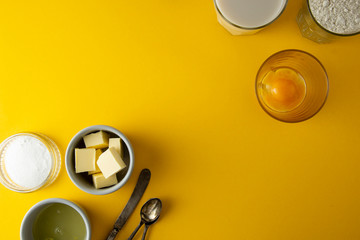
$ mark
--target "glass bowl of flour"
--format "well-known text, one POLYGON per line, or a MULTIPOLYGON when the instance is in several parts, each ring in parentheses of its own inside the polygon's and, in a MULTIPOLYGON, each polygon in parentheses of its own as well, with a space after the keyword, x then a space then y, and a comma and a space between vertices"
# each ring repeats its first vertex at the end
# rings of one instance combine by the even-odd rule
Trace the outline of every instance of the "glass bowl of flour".
POLYGON ((303 0, 303 6, 300 10, 297 17, 297 22, 301 33, 304 37, 309 39, 318 43, 327 43, 332 41, 337 38, 347 36, 353 36, 360 33, 360 0, 303 0))
POLYGON ((51 139, 44 135, 39 133, 19 133, 9 137, 2 142, 0 146, 0 181, 4 186, 13 191, 25 193, 32 192, 50 185, 57 177, 60 171, 61 165, 61 156, 58 147, 51 139))

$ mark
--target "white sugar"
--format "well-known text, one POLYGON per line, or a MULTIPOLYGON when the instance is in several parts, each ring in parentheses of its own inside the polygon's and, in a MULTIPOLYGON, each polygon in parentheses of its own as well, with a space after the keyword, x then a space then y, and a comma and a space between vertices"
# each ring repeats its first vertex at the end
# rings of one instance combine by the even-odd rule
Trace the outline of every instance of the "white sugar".
POLYGON ((310 9, 312 14, 318 23, 326 29, 332 32, 339 34, 351 34, 356 33, 360 31, 360 0, 309 0, 310 9))
POLYGON ((9 143, 5 151, 4 160, 6 170, 9 176, 17 185, 27 188, 33 188, 38 186, 44 182, 47 178, 50 173, 52 166, 52 161, 50 153, 46 146, 39 140, 33 137, 27 136, 18 136, 13 140, 9 143))

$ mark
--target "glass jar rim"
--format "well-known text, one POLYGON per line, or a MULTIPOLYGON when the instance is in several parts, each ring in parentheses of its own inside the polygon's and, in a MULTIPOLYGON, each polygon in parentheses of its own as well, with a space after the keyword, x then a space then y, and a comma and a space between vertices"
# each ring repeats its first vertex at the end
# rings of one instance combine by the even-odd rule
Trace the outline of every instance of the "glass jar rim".
POLYGON ((346 34, 344 34, 333 32, 327 29, 318 22, 312 12, 310 7, 310 3, 309 1, 311 0, 306 0, 306 3, 308 11, 310 15, 313 20, 317 25, 318 26, 325 31, 330 34, 337 36, 343 37, 347 37, 354 36, 360 34, 360 31, 352 33, 346 34))
POLYGON ((54 141, 45 135, 40 133, 30 132, 22 132, 10 136, 3 141, 0 145, 0 181, 2 185, 11 190, 17 192, 26 193, 33 192, 40 189, 44 188, 52 183, 57 177, 60 171, 61 167, 61 157, 60 152, 57 146, 54 141), (38 140, 43 143, 46 148, 49 152, 52 160, 51 165, 50 171, 46 178, 38 185, 34 187, 29 188, 16 184, 7 173, 5 167, 3 158, 4 156, 4 148, 16 138, 23 136, 27 136, 32 137, 38 140))

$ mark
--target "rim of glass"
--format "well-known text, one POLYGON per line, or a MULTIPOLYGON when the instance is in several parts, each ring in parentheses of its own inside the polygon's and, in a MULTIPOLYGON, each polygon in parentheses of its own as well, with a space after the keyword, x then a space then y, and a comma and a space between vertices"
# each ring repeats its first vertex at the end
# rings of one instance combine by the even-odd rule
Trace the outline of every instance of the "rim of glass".
POLYGON ((329 81, 327 73, 325 68, 321 62, 313 55, 305 51, 297 49, 286 49, 277 52, 269 56, 261 65, 256 75, 255 82, 255 91, 258 102, 261 107, 267 114, 273 118, 282 122, 289 123, 295 123, 302 122, 311 118, 314 116, 322 109, 326 102, 328 97, 329 91, 329 81), (284 52, 298 52, 304 54, 305 54, 311 57, 317 62, 318 62, 322 69, 326 77, 326 95, 320 107, 311 115, 303 119, 299 120, 285 120, 278 117, 272 115, 264 106, 262 102, 258 93, 257 81, 260 71, 267 62, 273 57, 284 52))
POLYGON ((271 21, 263 25, 256 27, 244 27, 236 24, 227 19, 220 10, 217 4, 217 0, 213 0, 215 7, 216 11, 221 15, 224 20, 233 26, 241 29, 250 30, 257 30, 265 27, 269 25, 278 19, 282 14, 285 10, 286 7, 288 3, 288 0, 284 0, 285 2, 285 3, 282 9, 276 17, 271 21))
POLYGON ((58 148, 54 141, 44 134, 32 132, 22 132, 10 136, 3 141, 0 145, 0 158, 2 158, 3 151, 6 146, 15 138, 21 136, 28 136, 33 137, 40 141, 46 147, 50 154, 52 158, 52 164, 51 169, 48 175, 44 181, 36 187, 30 188, 24 187, 15 183, 8 175, 2 162, 0 168, 0 181, 2 185, 10 190, 21 193, 29 193, 44 188, 53 183, 59 174, 61 167, 61 156, 58 148))
POLYGON ((311 0, 306 0, 306 3, 308 11, 311 17, 318 26, 325 31, 330 34, 332 34, 336 36, 347 37, 354 36, 358 34, 360 34, 360 31, 354 33, 346 34, 336 33, 329 30, 322 26, 316 19, 313 15, 311 9, 310 10, 310 5, 309 1, 311 0))

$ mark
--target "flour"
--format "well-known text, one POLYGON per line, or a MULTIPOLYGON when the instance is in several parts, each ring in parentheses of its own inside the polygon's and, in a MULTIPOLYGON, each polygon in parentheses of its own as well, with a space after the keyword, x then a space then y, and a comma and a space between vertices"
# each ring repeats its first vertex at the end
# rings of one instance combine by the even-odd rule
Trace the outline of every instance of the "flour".
POLYGON ((339 34, 351 34, 355 33, 360 32, 360 0, 309 0, 309 4, 311 12, 314 17, 319 24, 326 29, 332 32, 339 34))
POLYGON ((5 150, 4 160, 5 168, 9 176, 13 182, 20 186, 27 188, 32 188, 37 187, 43 183, 47 178, 50 173, 52 166, 52 161, 50 153, 46 146, 39 140, 34 137, 26 136, 18 136, 8 143, 8 145, 5 150))

